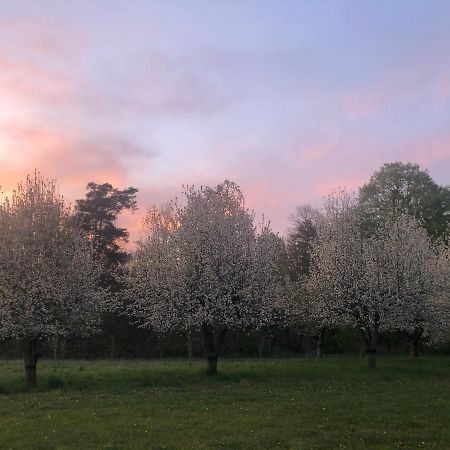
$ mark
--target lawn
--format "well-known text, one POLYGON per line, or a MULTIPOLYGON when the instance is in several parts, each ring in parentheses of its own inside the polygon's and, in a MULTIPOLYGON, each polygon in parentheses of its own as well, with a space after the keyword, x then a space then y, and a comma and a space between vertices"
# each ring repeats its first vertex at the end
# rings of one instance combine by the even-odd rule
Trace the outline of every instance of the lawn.
POLYGON ((38 369, 38 388, 27 393, 23 382, 22 363, 18 361, 0 361, 0 449, 204 449, 215 448, 252 449, 417 448, 450 449, 450 357, 426 357, 414 361, 400 357, 379 357, 379 368, 371 371, 366 368, 364 360, 357 357, 328 357, 321 361, 310 359, 226 360, 219 362, 220 375, 210 378, 204 374, 204 361, 195 361, 192 367, 182 360, 148 361, 40 361, 38 369))

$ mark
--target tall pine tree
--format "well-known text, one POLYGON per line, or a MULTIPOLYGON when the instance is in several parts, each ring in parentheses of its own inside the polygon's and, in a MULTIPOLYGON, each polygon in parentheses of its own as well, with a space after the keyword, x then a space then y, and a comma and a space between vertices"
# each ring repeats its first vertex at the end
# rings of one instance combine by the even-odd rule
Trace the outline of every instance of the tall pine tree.
MULTIPOLYGON (((76 221, 85 234, 87 239, 92 242, 96 258, 100 264, 102 269, 101 278, 103 287, 108 289, 113 293, 119 291, 121 287, 116 275, 120 273, 123 266, 129 259, 130 255, 124 248, 130 235, 126 228, 118 226, 117 219, 124 210, 129 210, 133 212, 137 210, 136 197, 138 189, 131 187, 120 190, 108 183, 98 184, 91 182, 87 186, 86 198, 76 200, 75 213, 76 221)), ((116 353, 117 328, 128 328, 128 323, 122 323, 125 319, 120 319, 117 313, 107 313, 104 319, 104 330, 110 341, 110 357, 114 358, 116 353)))

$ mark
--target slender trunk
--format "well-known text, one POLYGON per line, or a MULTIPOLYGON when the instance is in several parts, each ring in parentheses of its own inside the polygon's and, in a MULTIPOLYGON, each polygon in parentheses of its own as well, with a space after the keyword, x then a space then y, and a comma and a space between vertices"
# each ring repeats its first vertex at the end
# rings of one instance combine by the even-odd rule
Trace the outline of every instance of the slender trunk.
POLYGON ((163 336, 159 334, 158 335, 158 343, 159 357, 161 361, 163 358, 163 336))
POLYGON ((88 342, 86 338, 82 338, 80 347, 81 351, 81 358, 83 359, 87 359, 88 355, 88 342))
POLYGON ((66 344, 67 343, 64 337, 60 343, 60 359, 63 360, 65 359, 66 349, 66 344))
POLYGON ((417 339, 413 339, 411 340, 410 341, 410 357, 412 358, 416 358, 419 356, 418 351, 418 341, 417 339))
POLYGON ((409 334, 410 352, 410 357, 412 358, 416 358, 419 356, 418 349, 418 345, 421 337, 423 333, 423 328, 421 327, 416 328, 413 333, 409 334))
POLYGON ((25 368, 26 384, 30 387, 35 387, 37 383, 37 375, 36 371, 37 361, 41 355, 38 351, 39 340, 35 338, 31 338, 23 340, 24 364, 25 368))
POLYGON ((289 349, 292 353, 293 351, 294 346, 293 343, 293 333, 291 328, 289 326, 288 330, 289 344, 289 349))
POLYGON ((208 375, 217 375, 217 365, 218 357, 222 347, 225 337, 226 333, 226 329, 222 328, 214 328, 207 325, 203 325, 202 328, 206 350, 207 351, 208 367, 207 371, 208 375))
POLYGON ((208 375, 212 376, 217 374, 217 364, 218 356, 216 355, 209 355, 208 358, 208 364, 207 371, 208 375))
POLYGON ((191 329, 189 329, 188 332, 188 339, 187 346, 189 362, 189 366, 192 366, 192 336, 191 329))
POLYGON ((378 329, 373 329, 365 333, 363 330, 363 336, 366 346, 366 352, 367 356, 368 368, 372 369, 376 368, 376 354, 378 339, 378 329))
POLYGON ((324 342, 325 338, 326 330, 325 328, 322 328, 319 333, 318 335, 317 354, 317 359, 321 359, 323 356, 323 352, 324 342))
POLYGON ((53 354, 54 364, 56 367, 56 365, 58 358, 59 340, 59 336, 55 336, 53 342, 53 354))
POLYGON ((115 357, 115 351, 116 345, 114 331, 110 336, 110 358, 112 361, 115 357))
POLYGON ((264 336, 260 336, 258 342, 258 349, 259 359, 262 359, 262 352, 264 344, 264 336))
POLYGON ((368 368, 374 369, 375 367, 376 369, 376 348, 370 348, 372 349, 367 349, 366 354, 367 352, 368 360, 368 368))

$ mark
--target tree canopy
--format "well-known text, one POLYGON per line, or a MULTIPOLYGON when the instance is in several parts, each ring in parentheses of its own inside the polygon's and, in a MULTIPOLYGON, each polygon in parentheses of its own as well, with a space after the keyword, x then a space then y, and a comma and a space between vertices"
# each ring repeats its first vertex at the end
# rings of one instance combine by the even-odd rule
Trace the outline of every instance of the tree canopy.
POLYGON ((165 207, 150 209, 147 216, 147 237, 139 245, 136 259, 131 267, 127 297, 131 303, 127 311, 143 325, 164 331, 174 326, 186 330, 193 328, 202 332, 207 350, 210 375, 217 371, 217 359, 228 328, 238 328, 257 327, 267 323, 277 297, 277 291, 273 287, 280 279, 276 258, 281 255, 284 244, 264 225, 260 231, 254 224, 254 214, 245 207, 244 197, 237 185, 227 180, 214 188, 206 187, 201 188, 187 187, 184 193, 185 201, 183 205, 173 202, 165 207))
POLYGON ((418 164, 395 162, 385 164, 371 176, 369 182, 361 187, 359 193, 360 204, 364 211, 366 223, 371 230, 393 215, 404 213, 414 216, 432 237, 442 236, 447 232, 450 218, 450 193, 448 188, 440 186, 433 180, 426 170, 421 170, 418 164))
POLYGON ((41 178, 36 172, 34 177, 28 177, 24 183, 20 183, 10 199, 6 198, 0 206, 0 269, 2 290, 0 297, 0 336, 17 338, 24 341, 27 372, 29 384, 35 384, 36 380, 37 345, 40 339, 54 336, 85 336, 97 331, 100 320, 100 315, 105 306, 103 294, 98 288, 99 272, 94 260, 92 248, 77 228, 74 227, 70 209, 65 206, 63 198, 57 194, 55 183, 41 178))
POLYGON ((115 188, 110 183, 97 184, 91 181, 87 186, 87 191, 85 199, 77 199, 75 208, 76 218, 80 226, 88 238, 92 242, 97 257, 105 265, 109 267, 127 261, 128 255, 123 249, 122 244, 128 241, 129 234, 126 228, 117 226, 116 222, 120 213, 124 210, 136 211, 137 207, 136 198, 137 189, 133 187, 129 187, 122 190, 115 188))

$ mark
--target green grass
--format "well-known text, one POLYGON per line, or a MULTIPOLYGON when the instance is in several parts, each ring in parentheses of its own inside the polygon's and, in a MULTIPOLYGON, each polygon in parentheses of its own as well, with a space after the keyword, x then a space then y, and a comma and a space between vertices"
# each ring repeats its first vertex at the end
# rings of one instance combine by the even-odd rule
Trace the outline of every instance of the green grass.
POLYGON ((358 357, 330 357, 320 361, 305 359, 222 361, 219 367, 221 374, 211 378, 204 375, 204 361, 197 361, 190 368, 185 361, 66 361, 57 363, 41 361, 38 368, 39 386, 28 393, 23 382, 22 363, 18 361, 0 361, 0 449, 207 449, 211 448, 256 449, 410 448, 450 449, 450 358, 428 357, 413 361, 406 358, 392 357, 379 358, 379 368, 370 372, 358 357))

